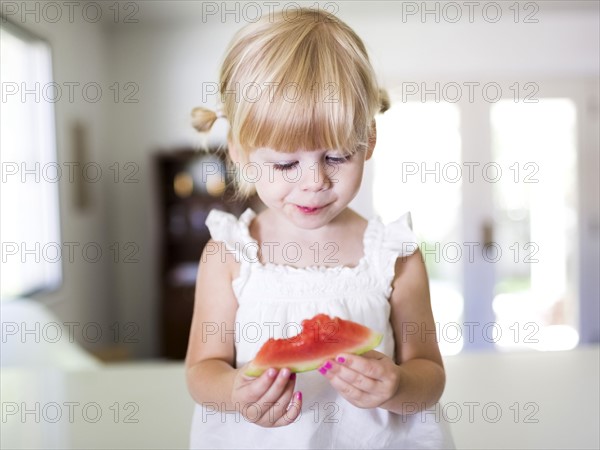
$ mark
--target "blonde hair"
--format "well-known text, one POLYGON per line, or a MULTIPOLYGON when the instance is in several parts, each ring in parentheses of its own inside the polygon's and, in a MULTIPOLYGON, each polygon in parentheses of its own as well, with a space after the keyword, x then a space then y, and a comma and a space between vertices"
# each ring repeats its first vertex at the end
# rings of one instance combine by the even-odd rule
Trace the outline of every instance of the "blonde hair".
MULTIPOLYGON (((237 32, 229 46, 220 73, 220 90, 223 114, 230 122, 228 140, 237 150, 242 164, 247 163, 250 152, 258 148, 267 147, 283 152, 294 152, 298 150, 337 149, 345 153, 353 153, 367 148, 374 115, 389 109, 389 99, 386 92, 379 88, 363 42, 349 26, 331 14, 321 10, 299 8, 294 18, 280 11, 246 26, 237 32)), ((208 131, 217 118, 216 112, 203 108, 195 108, 192 113, 194 127, 201 132, 208 131)), ((234 181, 240 198, 246 198, 255 193, 254 186, 238 175, 234 181)))

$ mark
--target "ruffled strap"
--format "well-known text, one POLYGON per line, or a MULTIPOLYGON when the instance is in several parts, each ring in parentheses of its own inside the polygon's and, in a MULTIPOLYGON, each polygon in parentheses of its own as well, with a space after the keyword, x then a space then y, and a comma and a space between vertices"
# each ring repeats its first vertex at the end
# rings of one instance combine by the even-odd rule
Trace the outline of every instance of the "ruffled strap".
POLYGON ((238 219, 233 214, 216 209, 212 209, 209 213, 206 219, 205 224, 209 230, 211 237, 216 241, 223 241, 227 250, 235 254, 236 258, 244 267, 248 263, 258 262, 258 243, 250 236, 249 229, 250 222, 256 217, 256 213, 250 208, 247 208, 238 219))
POLYGON ((374 227, 374 233, 368 237, 371 241, 372 255, 372 260, 377 274, 388 297, 391 295, 393 278, 395 274, 395 264, 398 257, 408 256, 414 253, 418 248, 417 238, 415 234, 412 230, 411 212, 407 212, 391 223, 385 225, 379 220, 375 222, 380 226, 374 227))

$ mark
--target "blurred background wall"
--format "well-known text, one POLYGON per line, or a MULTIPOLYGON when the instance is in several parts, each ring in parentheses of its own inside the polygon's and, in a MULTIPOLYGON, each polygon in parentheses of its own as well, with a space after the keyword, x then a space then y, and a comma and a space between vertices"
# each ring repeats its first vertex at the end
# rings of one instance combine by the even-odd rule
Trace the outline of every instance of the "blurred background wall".
MULTIPOLYGON (((102 20, 92 21, 96 10, 90 7, 87 19, 82 13, 87 2, 81 2, 70 20, 63 4, 62 18, 54 22, 52 10, 35 12, 35 2, 2 2, 4 18, 48 41, 52 50, 54 81, 60 84, 98 82, 104 93, 97 102, 87 101, 78 88, 72 102, 65 96, 55 103, 58 162, 75 161, 73 127, 78 123, 85 127, 86 161, 95 161, 107 171, 98 183, 87 183, 89 201, 84 209, 76 206, 78 186, 64 178, 59 182, 61 241, 78 242, 100 242, 105 250, 116 242, 122 253, 128 243, 135 243, 135 262, 127 263, 124 258, 103 258, 97 263, 63 261, 64 281, 57 291, 38 295, 64 322, 97 322, 107 331, 116 322, 138 324, 137 343, 128 347, 131 357, 146 358, 159 356, 158 208, 156 199, 157 187, 152 158, 155 151, 200 145, 202 141, 190 125, 190 110, 196 106, 216 107, 216 95, 205 95, 210 83, 216 83, 224 50, 235 31, 255 15, 252 9, 244 12, 228 2, 231 12, 224 17, 219 16, 224 3, 167 1, 163 2, 120 2, 118 7, 102 4, 102 20), (117 176, 108 168, 118 162, 121 173, 117 176), (22 16, 28 4, 33 12, 22 16), (134 162, 135 172, 125 165, 134 162)), ((565 82, 597 87, 599 71, 598 3, 550 1, 533 3, 537 8, 521 9, 517 24, 504 2, 502 10, 504 17, 496 22, 484 19, 480 10, 475 10, 473 23, 466 17, 468 10, 462 3, 462 18, 453 23, 450 9, 437 23, 434 15, 421 17, 420 2, 331 2, 327 4, 364 39, 383 86, 393 89, 407 82, 502 82, 565 82), (534 12, 535 23, 524 23, 524 17, 534 12)), ((580 220, 587 224, 579 237, 597 248, 598 188, 592 184, 580 220)), ((367 216, 374 212, 372 199, 373 167, 367 167, 363 189, 353 206, 367 216)), ((111 346, 113 335, 106 331, 98 343, 80 342, 89 349, 111 346)), ((597 272, 587 294, 590 302, 597 302, 597 272)), ((464 218, 478 218, 478 210, 466 210, 464 218)), ((597 118, 598 104, 587 105, 597 118)))

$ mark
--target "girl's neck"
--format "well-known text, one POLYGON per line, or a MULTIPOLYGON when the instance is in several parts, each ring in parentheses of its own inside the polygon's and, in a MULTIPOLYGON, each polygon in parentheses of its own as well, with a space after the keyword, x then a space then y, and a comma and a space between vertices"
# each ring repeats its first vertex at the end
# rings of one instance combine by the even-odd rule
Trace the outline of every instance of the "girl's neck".
POLYGON ((315 229, 306 229, 300 228, 292 224, 284 217, 277 214, 270 210, 267 210, 260 214, 251 224, 251 235, 260 242, 264 240, 274 239, 281 241, 296 242, 300 244, 311 244, 317 242, 324 242, 329 241, 334 242, 339 240, 349 233, 353 228, 360 229, 364 227, 366 220, 350 208, 347 207, 331 221, 322 227, 315 229))
POLYGON ((348 207, 328 224, 318 229, 307 230, 290 225, 289 221, 284 218, 279 217, 271 211, 264 211, 251 222, 249 230, 251 236, 258 242, 261 256, 259 256, 262 263, 269 262, 297 267, 314 266, 341 266, 355 267, 363 256, 365 251, 363 244, 365 231, 369 222, 348 207), (292 243, 300 246, 302 259, 291 263, 282 253, 283 246, 292 243), (271 245, 278 243, 278 247, 266 249, 267 241, 271 245), (334 265, 331 260, 332 256, 336 260, 334 265))

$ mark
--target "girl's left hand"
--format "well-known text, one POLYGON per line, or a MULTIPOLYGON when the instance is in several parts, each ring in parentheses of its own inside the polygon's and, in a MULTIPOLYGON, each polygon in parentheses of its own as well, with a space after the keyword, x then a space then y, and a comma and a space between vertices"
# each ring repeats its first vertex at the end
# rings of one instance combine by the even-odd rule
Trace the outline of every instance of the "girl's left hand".
POLYGON ((400 386, 400 369, 391 358, 375 350, 371 350, 361 355, 345 354, 338 355, 335 360, 328 360, 317 370, 328 379, 333 387, 348 401, 359 408, 371 408, 378 407, 393 397, 397 392, 400 386))

